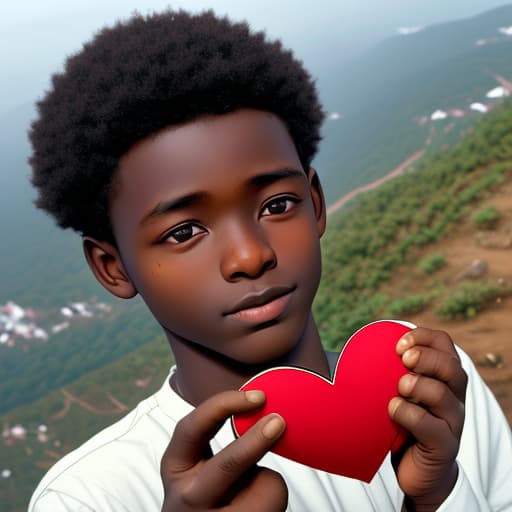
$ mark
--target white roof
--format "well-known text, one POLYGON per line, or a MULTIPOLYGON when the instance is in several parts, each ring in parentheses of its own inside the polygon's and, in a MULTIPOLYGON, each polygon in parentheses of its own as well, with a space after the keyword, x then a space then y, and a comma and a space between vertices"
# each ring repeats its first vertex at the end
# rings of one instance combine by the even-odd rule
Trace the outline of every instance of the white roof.
POLYGON ((446 119, 448 115, 445 111, 440 110, 436 110, 431 116, 431 120, 436 121, 434 120, 439 120, 446 119))
POLYGON ((500 98, 505 97, 510 95, 509 91, 502 86, 499 86, 487 92, 486 97, 492 99, 500 98))
POLYGON ((416 33, 422 30, 425 27, 419 26, 411 26, 409 27, 398 27, 397 32, 401 35, 408 35, 416 33))
POLYGON ((470 109, 471 109, 478 112, 485 113, 489 110, 488 109, 485 105, 481 103, 475 102, 470 105, 470 109))
POLYGON ((508 26, 510 27, 503 27, 499 28, 499 32, 508 36, 512 36, 512 26, 508 26))

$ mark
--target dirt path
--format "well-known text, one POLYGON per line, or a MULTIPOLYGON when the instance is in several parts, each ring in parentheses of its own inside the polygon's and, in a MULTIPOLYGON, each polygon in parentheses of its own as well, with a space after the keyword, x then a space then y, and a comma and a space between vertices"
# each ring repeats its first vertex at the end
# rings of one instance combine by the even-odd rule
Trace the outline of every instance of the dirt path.
POLYGON ((53 421, 61 419, 67 415, 73 403, 75 403, 84 409, 94 414, 100 414, 105 415, 116 414, 128 410, 128 407, 109 393, 105 392, 107 399, 116 407, 109 409, 101 409, 74 395, 65 389, 61 389, 61 391, 64 396, 64 407, 50 418, 53 421))
POLYGON ((378 187, 390 179, 403 173, 406 168, 422 157, 426 150, 427 149, 423 149, 418 151, 412 155, 390 172, 382 177, 368 184, 355 189, 341 197, 327 208, 327 215, 331 214, 338 210, 349 201, 361 193, 378 187))

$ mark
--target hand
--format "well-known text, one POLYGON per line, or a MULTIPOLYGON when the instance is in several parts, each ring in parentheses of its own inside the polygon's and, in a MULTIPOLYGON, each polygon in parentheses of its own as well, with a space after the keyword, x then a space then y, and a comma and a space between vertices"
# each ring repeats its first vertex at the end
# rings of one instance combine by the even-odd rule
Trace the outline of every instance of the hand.
POLYGON ((284 432, 285 422, 278 414, 271 414, 261 419, 242 436, 213 456, 208 443, 229 416, 235 413, 250 411, 262 406, 266 398, 262 391, 229 391, 211 397, 179 421, 161 462, 161 476, 164 488, 164 501, 161 512, 170 512, 219 510, 248 512, 265 510, 271 512, 283 511, 287 508, 288 494, 286 484, 279 474, 269 469, 256 466, 257 462, 272 446, 284 432))
POLYGON ((464 407, 467 379, 452 341, 446 333, 423 328, 417 328, 403 336, 397 345, 397 352, 402 358, 404 365, 413 371, 400 379, 398 389, 401 396, 393 398, 389 405, 389 413, 392 419, 412 434, 411 439, 392 459, 399 484, 405 495, 404 505, 406 510, 423 511, 437 510, 450 493, 457 479, 458 469, 455 460, 459 447, 464 421, 464 407))

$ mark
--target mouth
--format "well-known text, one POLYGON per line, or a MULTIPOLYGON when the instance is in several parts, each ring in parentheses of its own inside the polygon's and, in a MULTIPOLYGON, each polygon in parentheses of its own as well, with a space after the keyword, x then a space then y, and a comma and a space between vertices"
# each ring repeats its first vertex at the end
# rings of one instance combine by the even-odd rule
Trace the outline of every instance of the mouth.
POLYGON ((272 287, 257 293, 250 293, 245 296, 228 311, 222 316, 230 316, 249 323, 259 323, 272 321, 283 313, 291 298, 292 293, 296 287, 272 287))

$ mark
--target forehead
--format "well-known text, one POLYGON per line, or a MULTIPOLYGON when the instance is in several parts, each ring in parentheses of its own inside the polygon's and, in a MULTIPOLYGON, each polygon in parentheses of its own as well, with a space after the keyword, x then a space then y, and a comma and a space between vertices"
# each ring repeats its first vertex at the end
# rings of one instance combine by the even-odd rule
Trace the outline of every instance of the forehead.
POLYGON ((126 215, 139 218, 158 201, 193 193, 197 191, 212 191, 235 187, 249 175, 291 166, 301 170, 301 164, 294 144, 283 122, 276 116, 267 112, 246 109, 219 116, 205 117, 189 123, 168 128, 137 143, 121 158, 115 178, 114 194, 111 203, 111 214, 115 225, 115 217, 122 212, 123 219, 127 221, 126 215))

